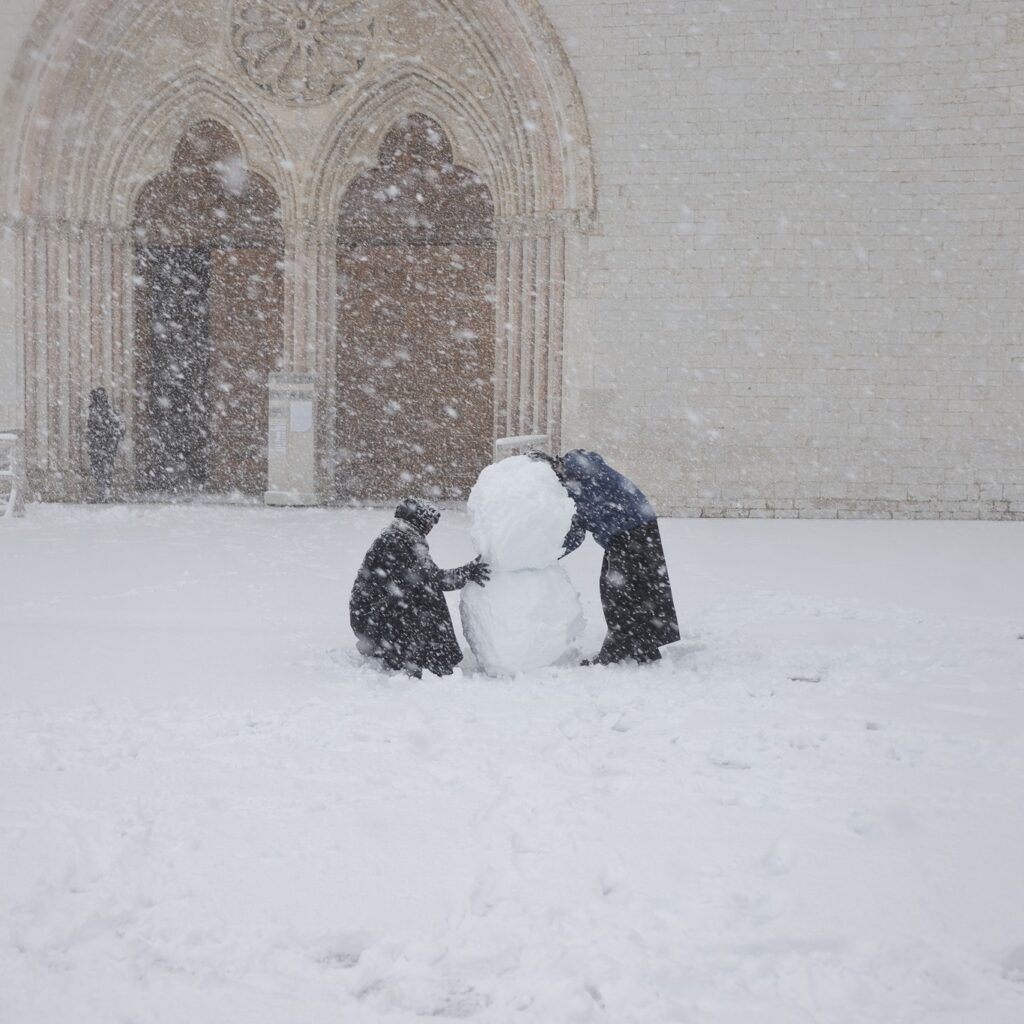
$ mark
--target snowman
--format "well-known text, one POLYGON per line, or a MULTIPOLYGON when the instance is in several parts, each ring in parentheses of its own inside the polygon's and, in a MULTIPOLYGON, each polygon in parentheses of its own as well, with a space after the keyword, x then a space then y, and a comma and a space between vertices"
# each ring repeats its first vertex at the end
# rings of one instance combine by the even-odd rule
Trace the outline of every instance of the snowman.
POLYGON ((490 675, 509 675, 550 665, 566 657, 583 631, 584 622, 579 595, 558 560, 575 511, 575 505, 547 464, 516 455, 484 468, 466 502, 471 522, 470 535, 483 560, 491 567, 491 579, 484 587, 469 583, 462 591, 460 608, 464 634, 482 669, 490 675))

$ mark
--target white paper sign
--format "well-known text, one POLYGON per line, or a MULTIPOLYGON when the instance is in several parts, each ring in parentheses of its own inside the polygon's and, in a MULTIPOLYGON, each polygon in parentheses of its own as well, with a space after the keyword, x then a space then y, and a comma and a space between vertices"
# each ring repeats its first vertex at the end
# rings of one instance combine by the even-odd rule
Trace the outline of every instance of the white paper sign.
POLYGON ((309 400, 291 400, 290 405, 290 431, 294 433, 305 433, 313 429, 313 402, 309 400))
POLYGON ((288 424, 284 408, 272 408, 270 413, 269 432, 269 450, 273 452, 287 452, 287 442, 288 424))

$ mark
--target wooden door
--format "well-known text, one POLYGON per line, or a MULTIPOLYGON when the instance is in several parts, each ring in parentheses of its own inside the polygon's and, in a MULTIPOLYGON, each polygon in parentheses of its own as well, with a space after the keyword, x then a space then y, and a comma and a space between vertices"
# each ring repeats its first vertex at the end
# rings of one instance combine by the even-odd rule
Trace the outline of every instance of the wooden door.
POLYGON ((434 245, 403 244, 367 246, 339 253, 337 475, 341 497, 388 501, 409 494, 445 499, 465 497, 481 469, 490 461, 493 411, 493 284, 495 276, 494 245, 469 242, 434 245))
POLYGON ((443 499, 464 497, 492 455, 496 250, 493 200, 480 175, 455 163, 452 146, 441 125, 420 111, 399 118, 385 134, 378 153, 378 165, 361 173, 347 187, 340 206, 338 224, 338 328, 335 480, 339 497, 388 501, 412 493, 443 499))
POLYGON ((276 266, 284 247, 280 204, 271 183, 245 166, 237 139, 227 127, 210 119, 190 124, 175 147, 170 168, 145 184, 135 203, 132 229, 136 243, 137 425, 140 488, 185 495, 198 490, 258 494, 266 488, 267 378, 283 348, 281 271, 276 266))
POLYGON ((208 490, 222 493, 235 491, 251 495, 261 495, 267 488, 268 377, 279 365, 283 348, 282 320, 283 308, 283 283, 277 254, 259 249, 249 248, 212 252, 209 301, 210 339, 209 385, 210 435, 208 490))
POLYGON ((202 487, 207 479, 210 436, 210 410, 207 402, 209 366, 209 256, 204 250, 180 246, 159 246, 140 252, 139 267, 146 294, 142 312, 146 320, 145 343, 140 354, 140 371, 145 383, 140 412, 140 424, 143 429, 140 456, 140 484, 144 489, 184 495, 202 487))

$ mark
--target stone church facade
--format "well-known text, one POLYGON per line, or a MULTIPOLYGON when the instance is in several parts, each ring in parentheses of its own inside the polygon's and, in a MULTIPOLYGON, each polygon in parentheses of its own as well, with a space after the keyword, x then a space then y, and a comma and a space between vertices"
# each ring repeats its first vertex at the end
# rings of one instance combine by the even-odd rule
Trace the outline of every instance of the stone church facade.
POLYGON ((20 432, 31 494, 70 501, 90 495, 85 427, 90 391, 104 386, 128 425, 116 473, 123 495, 260 494, 265 488, 270 375, 303 374, 315 390, 315 491, 321 501, 385 501, 408 489, 458 499, 501 437, 540 435, 553 447, 591 446, 632 475, 666 515, 1024 517, 1024 14, 1012 0, 842 0, 818 5, 795 0, 297 0, 7 0, 0 8, 0 217, 0 429, 20 432))

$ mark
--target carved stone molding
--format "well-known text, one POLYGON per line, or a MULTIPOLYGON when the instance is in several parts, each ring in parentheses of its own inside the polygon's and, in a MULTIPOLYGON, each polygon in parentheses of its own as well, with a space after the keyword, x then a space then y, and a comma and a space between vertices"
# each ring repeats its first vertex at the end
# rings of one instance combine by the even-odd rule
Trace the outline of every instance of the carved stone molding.
POLYGON ((510 216, 498 219, 496 223, 496 234, 499 239, 549 237, 558 233, 590 233, 593 229, 594 217, 591 209, 581 210, 552 210, 541 214, 510 216))
POLYGON ((384 23, 386 35, 392 42, 417 48, 429 54, 438 37, 444 32, 446 18, 443 10, 426 0, 399 0, 384 16, 384 23))
POLYGON ((374 33, 374 4, 368 0, 236 0, 232 15, 231 44, 233 58, 250 81, 280 102, 292 105, 310 105, 326 101, 345 87, 364 62, 374 33))
MULTIPOLYGON (((595 194, 589 133, 577 82, 538 0, 153 0, 36 0, 43 10, 21 50, 6 107, 0 109, 12 155, 0 168, 6 210, 0 236, 13 253, 16 343, 24 369, 23 414, 26 456, 34 493, 54 498, 79 497, 78 480, 88 478, 81 433, 88 390, 100 383, 131 416, 135 383, 134 203, 147 181, 164 172, 185 126, 211 117, 232 131, 249 171, 267 179, 281 199, 283 238, 285 369, 319 374, 325 410, 330 407, 337 355, 337 205, 353 178, 375 163, 382 135, 399 118, 418 112, 436 120, 452 138, 456 162, 479 173, 495 198, 498 263, 495 285, 495 436, 558 432, 561 413, 561 359, 567 273, 576 263, 575 235, 592 223, 595 194), (221 75, 207 48, 220 43, 236 74, 221 75)), ((327 430, 321 454, 326 475, 335 443, 327 430)), ((133 448, 127 444, 127 480, 132 477, 133 448)))

